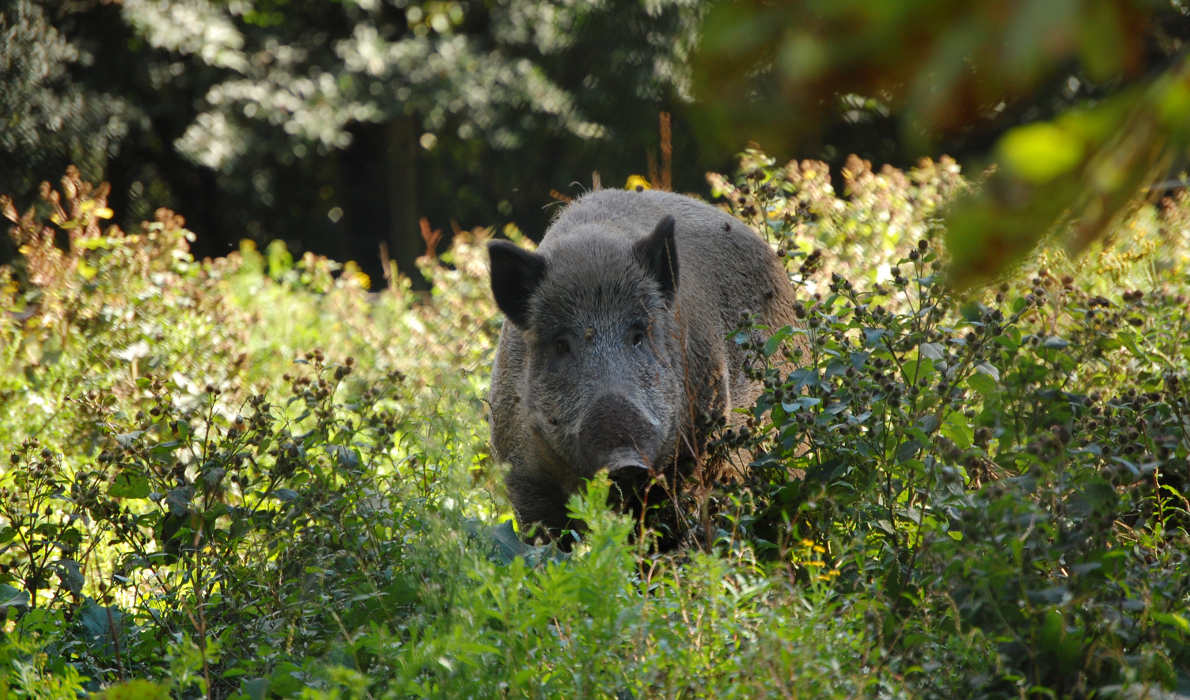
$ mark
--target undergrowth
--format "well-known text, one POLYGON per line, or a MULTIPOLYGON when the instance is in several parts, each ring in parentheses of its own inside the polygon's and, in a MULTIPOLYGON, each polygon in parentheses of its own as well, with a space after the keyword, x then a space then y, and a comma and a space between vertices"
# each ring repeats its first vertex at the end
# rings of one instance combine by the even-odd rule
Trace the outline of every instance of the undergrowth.
POLYGON ((183 218, 165 210, 132 234, 107 225, 106 190, 83 183, 73 170, 24 214, 3 199, 20 254, 0 275, 0 687, 18 696, 206 696, 990 697, 1107 695, 1120 688, 1189 690, 1188 478, 1190 451, 1190 351, 1186 347, 1190 202, 1184 194, 1140 208, 1107 243, 1074 261, 1048 248, 997 287, 960 299, 948 292, 936 214, 965 183, 946 159, 903 172, 851 160, 836 194, 824 165, 806 162, 782 166, 753 150, 735 177, 712 176, 713 191, 776 246, 803 294, 796 311, 803 324, 762 343, 746 328, 738 336, 766 389, 743 430, 720 433, 711 449, 750 449, 756 460, 744 482, 719 485, 682 514, 698 545, 658 554, 626 518, 604 508, 609 484, 601 478, 571 504, 588 526, 571 554, 521 544, 487 450, 486 378, 500 322, 487 291, 484 231, 463 233, 443 261, 423 261, 434 293, 367 292, 357 268, 308 254, 295 259, 281 242, 196 262, 183 218), (789 374, 774 369, 797 335, 806 338, 810 360, 789 374))

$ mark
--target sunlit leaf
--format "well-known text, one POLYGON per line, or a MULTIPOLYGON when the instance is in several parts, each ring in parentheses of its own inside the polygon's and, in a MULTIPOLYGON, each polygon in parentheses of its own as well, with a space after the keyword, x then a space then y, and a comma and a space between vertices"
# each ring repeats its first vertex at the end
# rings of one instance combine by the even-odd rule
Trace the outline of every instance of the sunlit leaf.
POLYGON ((1044 183, 1071 171, 1083 160, 1084 148, 1082 140, 1075 135, 1051 123, 1038 123, 1012 129, 1002 138, 998 146, 1001 161, 1009 171, 1035 184, 1044 183))
POLYGON ((1174 628, 1184 634, 1190 635, 1190 621, 1183 615, 1176 613, 1166 613, 1158 612, 1153 614, 1156 621, 1174 628))
POLYGON ((119 473, 108 488, 108 495, 114 498, 121 498, 140 499, 148 497, 151 489, 147 478, 144 474, 131 470, 126 470, 119 473))
POLYGON ((973 431, 968 420, 959 412, 950 412, 941 425, 940 432, 954 443, 960 449, 968 449, 973 443, 973 431))
POLYGON ((76 269, 80 277, 87 280, 90 280, 94 278, 98 272, 97 268, 87 263, 83 258, 78 259, 76 269))

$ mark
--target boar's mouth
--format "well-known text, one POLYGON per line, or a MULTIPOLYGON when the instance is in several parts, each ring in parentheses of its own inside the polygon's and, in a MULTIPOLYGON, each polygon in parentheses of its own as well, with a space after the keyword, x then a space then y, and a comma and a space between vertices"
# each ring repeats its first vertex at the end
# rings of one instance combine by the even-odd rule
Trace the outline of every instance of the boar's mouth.
POLYGON ((635 512, 652 477, 648 461, 635 448, 623 447, 612 451, 605 461, 612 487, 612 501, 618 509, 630 508, 635 512))
POLYGON ((648 460, 635 449, 625 447, 613 450, 606 460, 606 467, 609 473, 613 477, 623 476, 627 477, 633 474, 642 472, 647 473, 650 469, 648 460))

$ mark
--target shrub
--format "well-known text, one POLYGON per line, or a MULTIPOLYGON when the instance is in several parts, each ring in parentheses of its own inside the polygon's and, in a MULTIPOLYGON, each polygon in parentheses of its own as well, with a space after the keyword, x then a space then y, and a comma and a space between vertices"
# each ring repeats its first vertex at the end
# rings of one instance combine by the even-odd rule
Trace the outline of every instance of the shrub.
POLYGON ((435 291, 417 296, 404 285, 369 295, 352 264, 250 244, 219 260, 194 261, 182 218, 164 210, 133 235, 105 226, 105 189, 84 184, 73 171, 24 216, 4 201, 21 249, 17 262, 0 272, 0 607, 4 612, 0 682, 16 694, 68 697, 84 692, 226 696, 465 695, 928 697, 1107 694, 1125 686, 1176 688, 1190 683, 1187 466, 1190 455, 1186 283, 1190 204, 1184 194, 1144 208, 1081 262, 1050 249, 995 288, 961 299, 947 289, 935 214, 965 183, 946 159, 903 173, 851 161, 840 197, 818 163, 778 164, 750 151, 737 178, 711 178, 734 211, 766 233, 805 292, 797 309, 803 327, 780 329, 764 344, 746 327, 737 334, 766 389, 741 431, 721 432, 712 448, 755 454, 748 477, 681 500, 668 526, 684 528, 686 549, 657 554, 624 518, 603 508, 609 484, 598 478, 571 506, 589 525, 571 554, 519 542, 487 452, 483 396, 499 320, 487 293, 482 231, 461 234, 443 261, 423 261, 435 291), (809 360, 790 374, 773 368, 799 334, 810 347, 809 360))
POLYGON ((1097 258, 1117 281, 1146 270, 1157 283, 1147 291, 1120 289, 1051 250, 1052 269, 1030 268, 976 298, 958 299, 946 289, 937 230, 918 217, 920 238, 871 238, 871 229, 853 227, 834 239, 844 255, 797 247, 806 226, 787 216, 793 201, 815 200, 812 210, 847 212, 848 221, 912 221, 905 210, 918 192, 954 190, 928 163, 872 202, 874 176, 853 162, 846 180, 863 183, 845 203, 795 177, 813 169, 773 166, 756 155, 736 186, 721 186, 739 215, 765 220, 777 246, 792 252, 794 275, 818 290, 796 308, 805 329, 784 329, 763 346, 740 333, 767 387, 752 413, 752 430, 722 438, 729 447, 755 446, 760 452, 745 490, 748 507, 723 524, 806 581, 826 576, 839 594, 880 594, 890 605, 884 628, 898 630, 894 651, 931 694, 965 693, 1086 695, 1123 680, 1175 685, 1189 657, 1185 612, 1190 581, 1176 573, 1185 563, 1190 506, 1185 495, 1189 468, 1186 278, 1152 273, 1185 264, 1155 258, 1154 240, 1185 242, 1185 196, 1143 210, 1097 258), (931 673, 946 647, 925 621, 961 635, 974 633, 993 645, 993 664, 976 656, 951 660, 943 683, 931 673), (784 377, 765 361, 786 350, 778 339, 803 334, 811 347, 807 365, 784 377), (851 274, 861 262, 846 255, 854 244, 870 252, 870 262, 889 261, 888 274, 851 274), (832 563, 791 556, 802 540, 822 548, 832 563))
MULTIPOLYGON (((40 644, 93 683, 132 676, 172 678, 175 689, 226 692, 243 675, 259 675, 280 662, 318 651, 346 625, 372 621, 382 600, 385 614, 398 616, 413 584, 402 576, 402 533, 422 530, 458 484, 483 460, 480 378, 458 370, 460 362, 480 363, 491 347, 496 328, 472 315, 490 304, 475 272, 475 244, 464 234, 455 250, 470 253, 453 268, 428 264, 440 290, 434 303, 422 303, 403 287, 383 295, 367 295, 352 268, 310 255, 295 262, 278 243, 263 255, 247 244, 227 259, 199 264, 189 256, 183 219, 164 210, 137 235, 103 227, 106 187, 92 188, 71 169, 58 190, 43 185, 42 204, 19 216, 10 200, 3 203, 22 257, 3 271, 0 443, 8 446, 0 482, 2 603, 22 628, 42 618, 41 610, 58 615, 61 627, 40 644)), ((453 498, 452 507, 470 506, 475 498, 453 498)))

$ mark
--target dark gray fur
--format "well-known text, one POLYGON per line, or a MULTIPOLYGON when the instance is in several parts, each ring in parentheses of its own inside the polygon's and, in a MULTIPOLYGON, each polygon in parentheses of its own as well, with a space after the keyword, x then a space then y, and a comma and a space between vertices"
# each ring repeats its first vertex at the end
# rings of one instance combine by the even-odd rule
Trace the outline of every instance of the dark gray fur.
POLYGON ((676 474, 700 464, 705 429, 697 416, 726 416, 730 425, 740 420, 730 409, 752 405, 761 388, 744 375, 742 349, 728 337, 746 314, 773 328, 793 324, 794 290, 769 245, 738 220, 703 202, 669 192, 602 190, 585 195, 562 211, 533 255, 501 240, 490 244, 493 293, 506 316, 493 369, 490 399, 494 458, 511 465, 505 483, 523 529, 540 522, 550 535, 569 525, 564 502, 599 468, 676 474))

